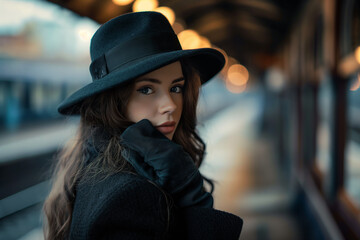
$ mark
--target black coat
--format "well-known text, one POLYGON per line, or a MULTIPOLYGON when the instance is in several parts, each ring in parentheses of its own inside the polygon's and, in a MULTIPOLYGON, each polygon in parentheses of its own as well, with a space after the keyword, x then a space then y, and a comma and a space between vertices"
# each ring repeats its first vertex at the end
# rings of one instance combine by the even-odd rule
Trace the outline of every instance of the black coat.
POLYGON ((70 239, 189 239, 224 239, 229 240, 234 239, 238 239, 242 228, 242 220, 235 215, 210 208, 192 207, 180 209, 173 205, 170 197, 166 195, 163 191, 143 177, 131 172, 121 172, 108 177, 104 180, 84 182, 78 185, 72 218, 70 233, 70 239))

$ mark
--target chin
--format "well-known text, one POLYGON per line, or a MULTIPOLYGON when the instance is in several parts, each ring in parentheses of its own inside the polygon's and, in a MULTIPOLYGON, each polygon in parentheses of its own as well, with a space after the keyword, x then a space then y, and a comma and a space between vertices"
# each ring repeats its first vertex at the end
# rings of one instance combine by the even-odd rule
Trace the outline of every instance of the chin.
POLYGON ((169 134, 165 135, 169 140, 172 140, 173 138, 173 134, 169 134))

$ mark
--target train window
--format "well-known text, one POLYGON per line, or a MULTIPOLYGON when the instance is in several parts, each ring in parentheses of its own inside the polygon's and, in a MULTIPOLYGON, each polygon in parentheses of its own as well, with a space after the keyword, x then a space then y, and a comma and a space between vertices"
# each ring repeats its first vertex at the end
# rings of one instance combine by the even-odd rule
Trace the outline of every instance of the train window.
POLYGON ((321 13, 317 18, 316 22, 316 26, 314 40, 314 56, 315 62, 314 60, 315 65, 315 69, 321 68, 324 62, 323 53, 323 33, 324 35, 323 28, 324 30, 323 16, 321 13))
POLYGON ((359 32, 360 26, 360 2, 358 1, 354 1, 353 13, 352 15, 351 34, 351 42, 352 50, 355 50, 356 47, 360 45, 360 30, 359 32))
POLYGON ((5 85, 4 83, 0 81, 0 117, 3 113, 5 104, 5 93, 6 93, 4 85, 5 85))
MULTIPOLYGON (((5 97, 6 91, 5 87, 5 83, 0 81, 0 126, 3 126, 4 126, 5 122, 5 108, 6 104, 5 99, 6 101, 5 97)), ((2 127, 0 127, 0 131, 3 130, 2 127)))
POLYGON ((44 107, 43 106, 45 103, 44 90, 43 92, 42 85, 38 82, 34 82, 32 88, 31 101, 33 110, 38 116, 42 112, 44 107))
POLYGON ((360 115, 360 73, 358 72, 351 77, 349 83, 349 90, 347 96, 348 113, 347 136, 347 142, 345 152, 345 188, 355 204, 360 208, 360 148, 360 121, 359 123, 360 115))
POLYGON ((22 95, 23 89, 23 85, 20 83, 16 81, 11 82, 7 81, 3 81, 2 84, 4 95, 4 99, 5 104, 4 109, 4 122, 3 126, 7 129, 11 131, 15 130, 19 125, 21 122, 21 109, 22 109, 21 105, 24 96, 22 95))
POLYGON ((324 78, 323 78, 319 87, 318 98, 318 121, 317 125, 316 154, 316 165, 317 167, 323 175, 327 175, 329 172, 331 157, 331 141, 330 143, 331 135, 331 129, 332 123, 331 121, 333 113, 333 99, 334 99, 331 82, 330 76, 325 74, 324 78))
POLYGON ((360 1, 354 0, 348 0, 344 6, 342 13, 341 24, 341 46, 340 50, 341 52, 341 56, 344 57, 347 55, 352 53, 360 44, 360 30, 359 32, 360 26, 360 1))

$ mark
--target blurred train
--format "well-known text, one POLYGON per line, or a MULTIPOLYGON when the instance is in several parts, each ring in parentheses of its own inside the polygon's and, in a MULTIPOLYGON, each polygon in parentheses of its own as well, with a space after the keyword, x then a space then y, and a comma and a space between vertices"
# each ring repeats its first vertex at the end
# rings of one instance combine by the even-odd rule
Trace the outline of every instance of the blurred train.
MULTIPOLYGON (((360 79, 360 1, 354 0, 314 0, 307 2, 301 11, 285 43, 279 53, 279 60, 275 67, 281 71, 286 84, 279 90, 273 91, 272 100, 276 99, 276 104, 268 104, 267 112, 273 112, 270 115, 269 134, 276 139, 279 160, 295 186, 294 199, 294 210, 304 221, 305 239, 360 239, 360 79)), ((278 75, 269 74, 266 82, 276 81, 270 77, 278 75)))

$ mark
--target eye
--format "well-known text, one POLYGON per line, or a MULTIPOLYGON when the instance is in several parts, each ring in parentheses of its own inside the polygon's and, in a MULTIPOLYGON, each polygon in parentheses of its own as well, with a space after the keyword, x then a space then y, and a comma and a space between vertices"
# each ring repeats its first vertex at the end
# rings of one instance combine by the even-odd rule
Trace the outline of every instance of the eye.
POLYGON ((150 87, 145 87, 147 86, 143 87, 142 87, 137 90, 139 92, 146 95, 152 94, 154 92, 152 88, 150 87))
POLYGON ((170 91, 176 93, 182 93, 183 91, 183 86, 175 86, 171 88, 170 91))

